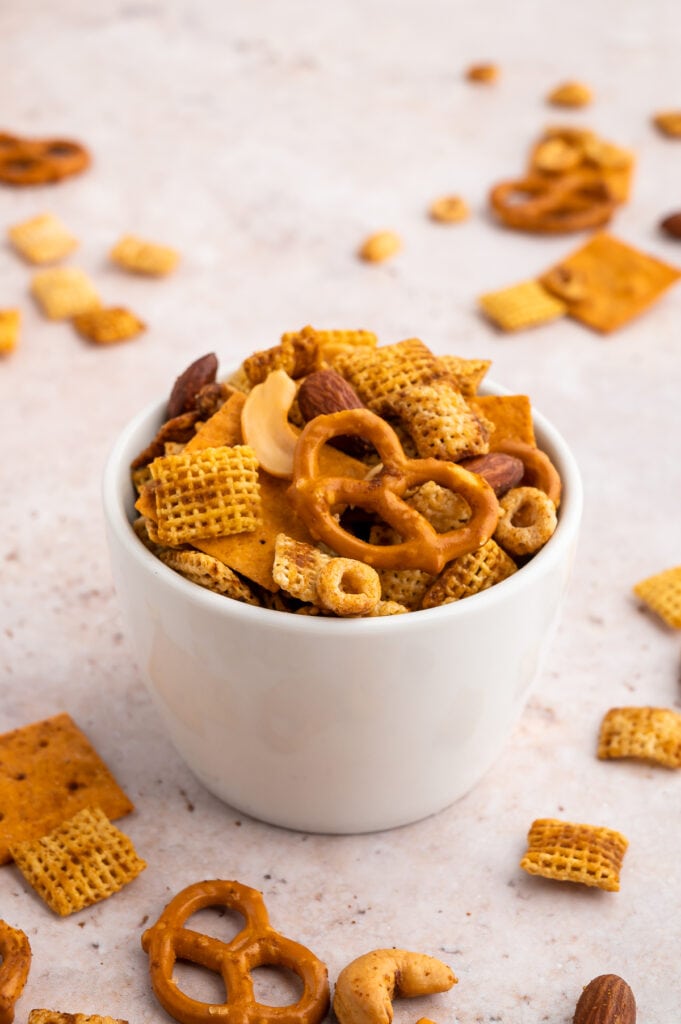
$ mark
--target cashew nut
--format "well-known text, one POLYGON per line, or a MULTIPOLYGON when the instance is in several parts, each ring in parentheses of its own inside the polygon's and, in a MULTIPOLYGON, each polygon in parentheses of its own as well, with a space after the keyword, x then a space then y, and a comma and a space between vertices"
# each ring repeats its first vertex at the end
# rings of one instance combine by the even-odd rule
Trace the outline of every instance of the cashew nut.
POLYGON ((288 414, 296 393, 296 384, 282 368, 270 372, 263 382, 254 386, 247 396, 241 415, 241 426, 244 442, 253 448, 262 469, 276 477, 291 477, 293 472, 293 456, 299 433, 288 420, 288 414))
POLYGON ((390 1024, 393 1018, 392 995, 411 997, 446 991, 457 983, 457 979, 449 967, 441 961, 424 954, 395 949, 378 949, 370 952, 354 960, 339 973, 335 990, 333 1008, 340 1024, 390 1024))

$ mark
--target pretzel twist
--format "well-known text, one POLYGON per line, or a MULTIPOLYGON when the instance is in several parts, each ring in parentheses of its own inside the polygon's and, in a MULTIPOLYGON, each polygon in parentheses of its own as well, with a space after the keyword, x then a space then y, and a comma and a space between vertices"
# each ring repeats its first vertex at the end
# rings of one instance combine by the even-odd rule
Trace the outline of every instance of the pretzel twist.
POLYGON ((562 490, 562 483, 560 475, 547 454, 537 447, 518 440, 506 439, 495 445, 495 450, 519 459, 523 463, 524 471, 520 484, 536 488, 544 492, 558 509, 560 503, 562 490))
POLYGON ((39 140, 23 138, 5 133, 0 133, 0 181, 12 185, 39 185, 57 181, 85 170, 90 164, 89 152, 77 141, 58 138, 39 140))
POLYGON ((323 541, 342 556, 359 560, 379 569, 416 568, 435 574, 454 558, 475 550, 492 536, 498 520, 498 503, 493 490, 483 478, 452 462, 433 458, 411 459, 406 457, 396 434, 385 420, 366 409, 353 409, 316 417, 308 423, 299 437, 294 456, 293 481, 290 494, 297 511, 314 537, 323 541), (373 444, 381 458, 382 470, 370 479, 360 480, 347 477, 324 477, 320 475, 318 456, 321 448, 330 439, 342 435, 357 435, 373 444), (458 529, 440 533, 416 510, 401 499, 407 490, 431 480, 461 495, 471 508, 471 519, 458 529), (347 532, 335 518, 334 511, 343 506, 354 506, 376 513, 404 539, 400 542, 385 546, 370 543, 347 532))
POLYGON ((236 881, 208 880, 191 885, 176 895, 166 907, 156 923, 142 934, 142 946, 149 957, 151 982, 154 993, 165 1010, 182 1024, 206 1024, 215 1020, 226 1024, 318 1024, 326 1014, 330 999, 326 967, 309 949, 272 929, 261 893, 236 881), (250 971, 261 966, 283 967, 295 973, 303 983, 303 993, 297 1002, 284 1006, 273 1006, 257 1003, 250 971), (179 989, 172 976, 177 959, 188 961, 214 971, 222 977, 227 995, 226 1003, 221 1004, 206 1003, 190 997, 179 989), (245 919, 245 926, 231 941, 226 942, 183 927, 192 914, 209 907, 222 907, 239 912, 245 919))
POLYGON ((32 956, 29 940, 23 931, 13 928, 5 922, 0 920, 0 1024, 13 1024, 15 1004, 21 994, 28 976, 32 956))
POLYGON ((540 233, 568 233, 606 225, 611 218, 617 205, 617 201, 604 181, 596 179, 591 175, 576 172, 556 179, 536 175, 500 182, 490 191, 490 203, 495 213, 505 225, 512 228, 540 233))

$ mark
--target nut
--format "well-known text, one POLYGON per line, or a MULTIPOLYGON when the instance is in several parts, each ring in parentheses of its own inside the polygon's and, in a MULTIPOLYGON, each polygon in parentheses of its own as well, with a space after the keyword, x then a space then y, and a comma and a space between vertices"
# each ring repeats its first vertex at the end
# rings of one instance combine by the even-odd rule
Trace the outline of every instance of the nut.
POLYGON ((343 969, 338 977, 332 1006, 340 1024, 390 1024, 393 1018, 392 995, 411 997, 449 990, 457 981, 451 969, 441 961, 424 954, 395 949, 378 949, 358 957, 343 969))
POLYGON ((592 99, 592 93, 590 88, 581 82, 571 81, 562 84, 555 88, 546 99, 550 104, 568 107, 580 107, 588 105, 592 99))
POLYGON ((298 403, 301 414, 306 422, 320 415, 341 411, 345 409, 362 408, 363 403, 349 383, 337 372, 333 370, 319 370, 308 375, 301 385, 298 391, 298 403))
POLYGON ((361 259, 370 262, 381 262, 390 258, 402 249, 402 241, 399 235, 392 231, 386 230, 374 234, 368 237, 363 243, 359 250, 359 255, 361 259))
POLYGON ((613 974, 597 976, 585 987, 578 1001, 572 1024, 636 1024, 636 1003, 631 987, 620 977, 613 974))
POLYGON ((483 477, 494 490, 497 497, 501 497, 508 491, 519 484, 524 474, 524 465, 520 459, 500 452, 491 452, 487 454, 466 459, 461 461, 460 465, 464 468, 483 477))
POLYGON ((465 76, 469 81, 488 84, 494 83, 499 78, 499 69, 498 65, 491 63, 478 63, 470 66, 466 71, 465 76))
POLYGON ((255 386, 246 397, 241 415, 241 425, 244 442, 254 450, 260 467, 273 476, 283 478, 291 477, 293 472, 293 457, 299 434, 287 418, 296 392, 296 384, 282 368, 271 372, 262 383, 255 386))
POLYGON ((209 353, 193 362, 176 380, 169 397, 167 412, 167 418, 171 419, 194 408, 194 402, 197 394, 205 385, 215 381, 218 365, 218 361, 215 353, 209 353))
POLYGON ((660 222, 660 229, 673 238, 681 238, 681 211, 670 214, 660 222))
POLYGON ((455 195, 445 195, 433 201, 429 209, 429 214, 431 219, 439 223, 458 223, 467 220, 471 214, 467 203, 461 196, 455 195))

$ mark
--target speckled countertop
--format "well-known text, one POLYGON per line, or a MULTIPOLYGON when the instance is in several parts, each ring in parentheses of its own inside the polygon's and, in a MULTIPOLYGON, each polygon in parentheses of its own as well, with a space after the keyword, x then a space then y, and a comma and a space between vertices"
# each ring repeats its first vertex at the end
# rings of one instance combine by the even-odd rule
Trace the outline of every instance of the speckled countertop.
POLYGON ((71 918, 58 919, 32 894, 13 865, 0 869, 0 917, 28 932, 34 966, 16 1014, 22 1024, 33 1006, 113 1015, 141 1024, 165 1018, 150 991, 139 935, 175 891, 202 877, 234 878, 263 890, 275 926, 310 946, 328 965, 332 982, 345 962, 376 946, 400 946, 441 956, 461 979, 453 992, 396 1009, 398 1022, 426 1015, 443 1024, 569 1024, 581 987, 599 973, 621 973, 637 994, 640 1024, 674 1024, 680 1016, 681 774, 638 764, 598 762, 594 753, 599 720, 609 706, 625 703, 681 707, 678 637, 640 609, 630 592, 634 582, 679 561, 681 288, 674 288, 648 313, 607 340, 568 320, 513 336, 498 335, 476 312, 476 295, 536 274, 578 244, 573 237, 526 237, 494 227, 485 209, 488 186, 522 170, 529 145, 548 122, 584 123, 639 154, 634 193, 611 227, 616 235, 681 267, 681 246, 657 232, 659 217, 680 206, 681 145, 655 133, 650 114, 681 103, 678 6, 670 2, 524 3, 384 2, 321 4, 299 0, 217 3, 176 0, 8 1, 0 11, 3 129, 31 135, 70 134, 92 148, 92 169, 55 187, 0 191, 0 227, 49 209, 82 240, 70 262, 88 271, 108 304, 129 304, 150 326, 140 339, 106 349, 88 345, 66 324, 46 321, 28 296, 31 271, 5 243, 0 250, 0 307, 19 306, 24 317, 20 348, 0 365, 0 733, 66 709, 91 739, 138 807, 121 823, 150 867, 119 895, 71 918), (225 366, 307 323, 372 328, 386 344, 417 334, 436 351, 491 358, 495 380, 530 396, 571 442, 583 472, 587 504, 574 577, 557 636, 527 711, 502 757, 474 792, 438 816, 392 832, 356 837, 302 836, 247 819, 207 794, 180 761, 162 731, 123 635, 105 545, 99 495, 103 462, 118 431, 138 409, 165 392, 189 360, 214 349, 225 366), (518 870, 528 826, 540 815, 608 825, 630 838, 619 895, 543 882, 518 870), (177 273, 162 282, 128 277, 106 261, 110 246, 127 230, 177 247, 184 257, 177 273), (368 267, 354 257, 363 236, 385 226, 402 234, 405 250, 389 264, 368 267), (543 97, 557 82, 574 76, 591 84, 597 100, 583 113, 551 111, 543 97), (444 191, 464 194, 474 211, 469 222, 449 229, 432 224, 424 211, 444 191), (470 62, 497 60, 503 73, 495 87, 471 86, 462 76, 470 62))

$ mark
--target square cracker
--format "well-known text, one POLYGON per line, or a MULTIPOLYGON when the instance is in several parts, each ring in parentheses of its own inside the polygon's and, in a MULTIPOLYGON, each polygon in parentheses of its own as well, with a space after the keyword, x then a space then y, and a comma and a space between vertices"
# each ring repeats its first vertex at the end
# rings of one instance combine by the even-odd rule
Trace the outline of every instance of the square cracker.
POLYGON ((43 213, 9 228, 8 233, 11 244, 28 262, 35 264, 43 264, 57 262, 70 254, 79 244, 78 240, 66 227, 59 218, 50 213, 43 213))
POLYGON ((574 823, 553 819, 538 819, 533 822, 528 835, 527 850, 519 865, 528 873, 560 881, 567 881, 610 891, 619 891, 619 873, 629 841, 619 832, 605 827, 574 823))
POLYGON ((540 279, 547 288, 556 290, 556 281, 578 282, 579 286, 573 293, 559 285, 559 291, 568 308, 568 314, 588 326, 603 333, 609 333, 629 322, 654 303, 681 275, 678 269, 654 257, 644 253, 602 231, 593 237, 583 246, 546 272, 540 279))
POLYGON ((128 1024, 128 1021, 104 1015, 63 1012, 39 1008, 30 1011, 27 1024, 128 1024))
POLYGON ((681 565, 663 571, 637 583, 633 589, 635 594, 656 614, 668 625, 675 629, 681 629, 681 565))
POLYGON ((110 253, 111 260, 122 268, 130 272, 150 276, 164 276, 170 274, 175 268, 179 261, 179 253, 174 249, 170 247, 142 239, 136 236, 128 234, 120 238, 110 253))
POLYGON ((75 267, 56 267, 37 272, 32 279, 31 292, 38 302, 48 319, 70 319, 80 314, 99 307, 101 303, 93 284, 85 272, 75 267))
POLYGON ((492 427, 489 440, 490 450, 494 451, 499 444, 506 440, 519 440, 534 447, 536 443, 530 398, 525 395, 483 395, 470 400, 470 404, 492 427))
POLYGON ((102 807, 109 818, 116 819, 129 813, 135 808, 88 740, 66 713, 0 735, 0 865, 12 859, 9 850, 11 844, 39 837, 84 807, 95 804, 102 807))
POLYGON ((86 807, 46 835, 34 840, 28 840, 12 845, 11 853, 17 866, 28 882, 55 913, 66 916, 111 896, 137 877, 146 867, 146 862, 139 858, 130 839, 114 826, 99 807, 86 807))
POLYGON ((610 709, 603 718, 599 734, 598 755, 600 759, 630 758, 655 762, 669 768, 681 768, 681 714, 671 709, 650 707, 623 707, 610 709))
POLYGON ((547 323, 565 315, 567 311, 566 304, 548 291, 538 281, 528 280, 515 285, 479 296, 479 304, 486 316, 505 332, 511 332, 547 323))
POLYGON ((146 330, 146 324, 129 310, 123 307, 103 307, 86 311, 73 318, 73 324, 77 332, 83 337, 99 345, 106 345, 131 339, 146 330))

